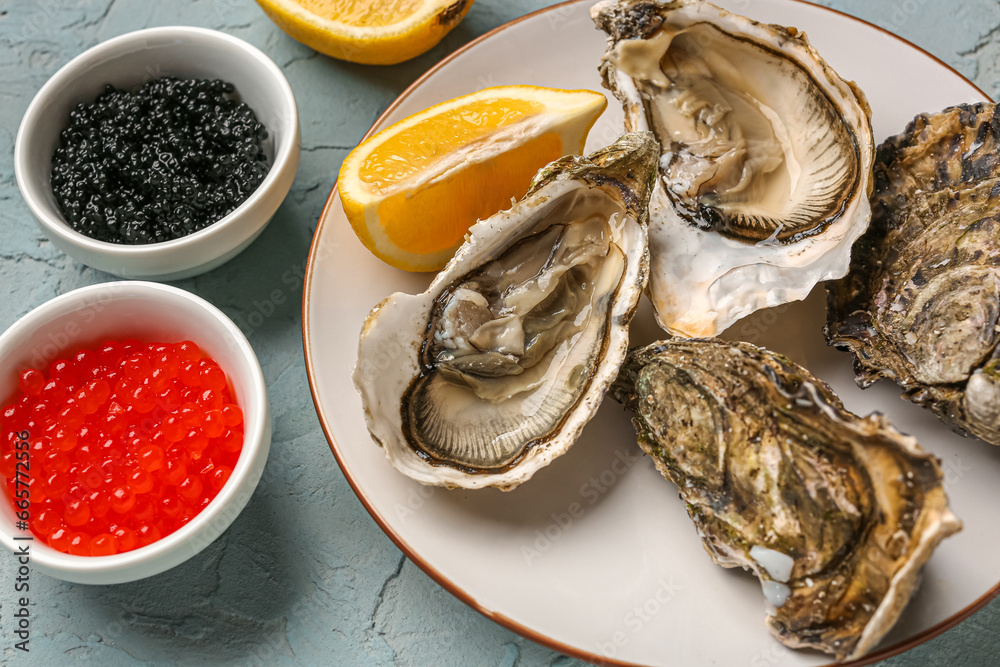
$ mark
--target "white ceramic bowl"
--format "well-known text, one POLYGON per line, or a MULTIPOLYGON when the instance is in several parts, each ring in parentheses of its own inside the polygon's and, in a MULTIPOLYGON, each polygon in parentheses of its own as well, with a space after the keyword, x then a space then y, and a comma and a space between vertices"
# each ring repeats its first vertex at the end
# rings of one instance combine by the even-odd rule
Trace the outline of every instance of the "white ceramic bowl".
POLYGON ((192 27, 163 27, 141 30, 110 39, 77 56, 52 76, 34 97, 22 120, 15 144, 15 171, 20 191, 47 237, 59 248, 81 263, 122 277, 170 280, 192 276, 219 266, 248 246, 263 230, 291 188, 301 154, 298 114, 292 90, 278 67, 262 52, 238 38, 216 31, 192 27), (148 245, 120 245, 95 240, 73 230, 64 220, 51 189, 51 159, 61 132, 69 123, 69 112, 77 103, 94 101, 108 83, 127 90, 164 75, 182 78, 222 79, 234 84, 239 99, 249 104, 270 135, 264 147, 271 169, 257 190, 232 213, 204 229, 179 239, 148 245))
POLYGON ((135 339, 162 342, 195 341, 206 354, 214 358, 227 374, 234 399, 244 412, 245 443, 229 480, 208 506, 180 529, 145 547, 112 556, 94 557, 75 556, 56 551, 39 540, 19 541, 14 538, 32 535, 16 528, 15 509, 5 493, 0 493, 0 542, 13 552, 20 546, 30 545, 30 567, 67 581, 90 584, 120 583, 154 575, 175 566, 202 550, 225 530, 248 502, 261 476, 270 446, 271 424, 263 374, 249 342, 235 324, 218 309, 197 296, 173 287, 149 282, 121 281, 84 287, 56 297, 23 316, 0 337, 0 405, 6 405, 16 396, 19 373, 29 367, 45 367, 50 361, 67 352, 110 340, 135 339))

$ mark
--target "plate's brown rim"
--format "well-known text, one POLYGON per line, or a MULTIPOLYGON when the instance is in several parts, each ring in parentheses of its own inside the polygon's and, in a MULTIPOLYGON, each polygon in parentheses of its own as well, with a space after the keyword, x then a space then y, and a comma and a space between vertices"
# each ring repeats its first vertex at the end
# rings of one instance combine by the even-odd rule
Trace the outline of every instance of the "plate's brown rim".
MULTIPOLYGON (((381 529, 411 561, 442 587, 467 605, 489 619, 535 642, 569 656, 600 665, 612 665, 624 667, 640 667, 636 664, 592 654, 544 635, 500 613, 484 608, 469 594, 452 582, 423 559, 391 528, 359 486, 343 460, 331 427, 320 405, 314 376, 309 336, 309 311, 312 277, 320 233, 337 190, 335 182, 323 208, 311 243, 303 285, 302 308, 302 331, 305 366, 311 394, 319 421, 332 452, 350 486, 365 508, 381 529)), ((969 606, 947 619, 906 640, 849 663, 837 663, 827 667, 864 667, 900 654, 928 641, 954 627, 1000 595, 1000 582, 969 606)), ((361 140, 362 142, 374 133, 376 127, 433 74, 478 44, 521 22, 565 6, 590 2, 595 0, 568 0, 532 12, 499 26, 464 45, 432 67, 404 90, 380 116, 361 140)), ((871 27, 901 42, 930 58, 966 82, 987 100, 991 100, 990 96, 954 68, 930 52, 879 26, 839 10, 823 6, 807 0, 790 0, 837 14, 871 27)))

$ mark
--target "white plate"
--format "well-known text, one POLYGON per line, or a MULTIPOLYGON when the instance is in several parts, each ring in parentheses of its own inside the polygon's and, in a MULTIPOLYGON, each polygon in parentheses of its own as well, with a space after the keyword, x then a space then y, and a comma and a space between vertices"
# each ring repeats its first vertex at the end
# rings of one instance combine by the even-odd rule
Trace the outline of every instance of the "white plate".
MULTIPOLYGON (((572 450, 515 491, 450 491, 423 487, 394 471, 366 431, 360 400, 351 383, 360 327, 370 308, 394 291, 422 292, 431 276, 408 274, 388 267, 366 251, 351 231, 334 190, 314 237, 304 300, 304 339, 308 372, 319 417, 345 475, 376 521, 413 561, 459 598, 498 622, 557 650, 595 661, 683 665, 703 664, 814 665, 829 662, 823 655, 788 650, 775 643, 764 626, 764 602, 755 577, 711 564, 673 487, 655 471, 649 459, 640 457, 628 414, 608 399, 572 450)), ((878 409, 943 459, 954 510, 965 520, 965 531, 945 542, 926 567, 923 586, 876 657, 882 658, 936 634, 983 603, 1000 578, 1000 532, 995 529, 995 508, 1000 506, 1000 449, 953 435, 929 413, 900 399, 896 387, 881 385, 863 393, 853 384, 850 357, 825 346, 822 335, 826 306, 820 289, 805 302, 770 310, 737 324, 729 334, 785 353, 829 382, 852 410, 864 414, 878 409)), ((731 0, 718 3, 759 20, 801 27, 837 71, 859 83, 872 102, 876 139, 899 132, 915 114, 985 97, 981 91, 929 55, 873 26, 823 8, 790 0, 731 0)), ((503 27, 449 58, 408 89, 378 122, 373 132, 438 102, 491 85, 522 84, 602 90, 597 70, 605 37, 591 25, 588 1, 553 7, 503 27)), ((587 151, 606 145, 621 133, 622 113, 613 99, 591 134, 587 151)), ((632 344, 646 343, 661 336, 644 306, 633 328, 632 344)))

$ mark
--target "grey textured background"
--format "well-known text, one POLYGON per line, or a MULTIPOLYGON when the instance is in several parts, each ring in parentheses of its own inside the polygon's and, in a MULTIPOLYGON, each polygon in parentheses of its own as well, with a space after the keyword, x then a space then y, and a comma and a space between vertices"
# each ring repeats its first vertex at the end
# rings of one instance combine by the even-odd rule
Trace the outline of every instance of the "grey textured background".
MULTIPOLYGON (((0 240, 0 326, 5 328, 28 310, 69 289, 111 279, 107 275, 72 262, 41 235, 18 192, 13 173, 13 142, 20 119, 35 92, 57 68, 90 46, 124 32, 156 25, 187 24, 220 29, 244 39, 266 52, 285 71, 299 102, 304 153, 292 192, 263 236, 238 258, 213 272, 175 284, 211 301, 240 323, 261 359, 274 407, 274 441, 262 482, 245 511, 215 544, 171 572, 128 585, 93 587, 67 584, 35 573, 31 582, 33 629, 30 657, 12 649, 11 617, 14 559, 0 554, 0 657, 25 664, 61 664, 71 659, 91 664, 168 663, 403 665, 568 665, 576 663, 498 626, 463 605, 408 562, 365 512, 343 477, 320 430, 308 390, 301 346, 300 284, 291 285, 281 277, 301 275, 317 219, 343 158, 391 101, 412 81, 451 51, 500 24, 551 3, 540 0, 477 0, 466 20, 430 53, 399 66, 374 68, 334 61, 294 42, 272 24, 252 0, 180 0, 171 3, 142 0, 3 0, 0 6, 0 240), (255 329, 246 320, 276 288, 288 298, 255 329)), ((996 98, 1000 92, 1000 7, 996 0, 826 0, 820 4, 846 11, 896 32, 942 58, 996 98)), ((946 634, 883 665, 1000 665, 1000 600, 946 634)), ((756 656, 760 665, 774 664, 769 656, 756 656)))

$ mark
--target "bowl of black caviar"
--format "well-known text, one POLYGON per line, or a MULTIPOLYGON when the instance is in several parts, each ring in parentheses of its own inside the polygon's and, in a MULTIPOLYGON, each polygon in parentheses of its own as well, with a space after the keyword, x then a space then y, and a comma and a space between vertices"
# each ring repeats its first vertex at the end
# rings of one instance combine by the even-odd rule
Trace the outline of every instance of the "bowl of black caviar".
POLYGON ((68 62, 39 90, 23 117, 15 144, 15 170, 19 188, 45 234, 56 246, 81 263, 123 277, 172 281, 211 270, 237 255, 262 232, 290 190, 301 154, 298 115, 292 90, 278 67, 262 52, 238 38, 217 31, 191 27, 163 27, 136 31, 105 41, 68 62))

